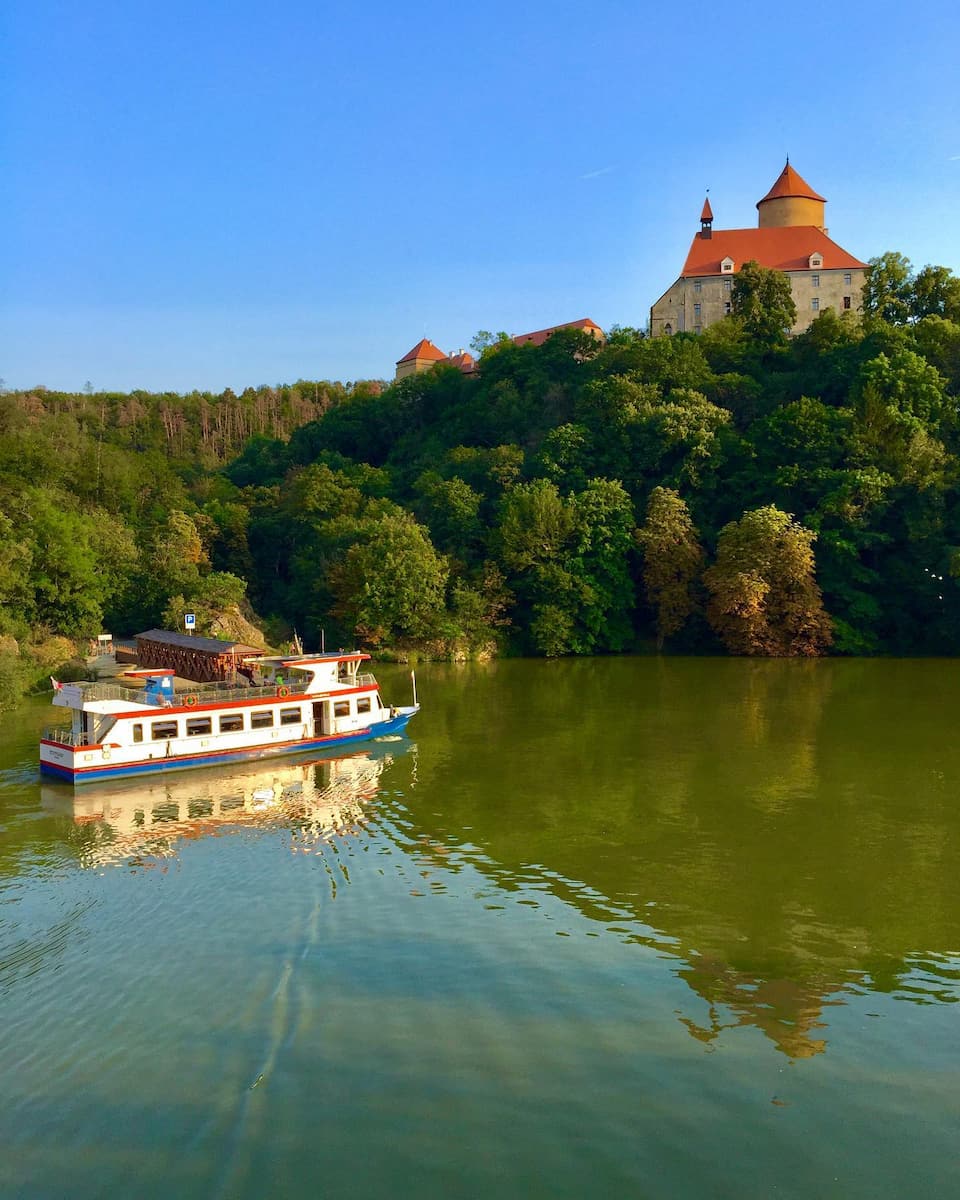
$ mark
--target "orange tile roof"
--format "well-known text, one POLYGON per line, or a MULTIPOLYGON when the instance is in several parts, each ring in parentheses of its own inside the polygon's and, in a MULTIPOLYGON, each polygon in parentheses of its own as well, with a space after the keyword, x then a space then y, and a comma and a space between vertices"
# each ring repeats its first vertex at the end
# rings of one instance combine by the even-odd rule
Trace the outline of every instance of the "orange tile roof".
POLYGON ((399 360, 397 365, 404 362, 419 360, 442 361, 448 357, 428 339, 424 338, 419 342, 405 355, 399 360))
POLYGON ((712 209, 710 205, 709 198, 706 197, 701 215, 701 221, 713 221, 713 216, 712 209))
POLYGON ((552 333, 562 329, 579 329, 592 334, 595 330, 602 338, 602 331, 598 325, 590 319, 584 318, 524 334, 514 336, 512 340, 518 345, 527 344, 542 345, 552 333))
POLYGON ((757 207, 765 201, 785 197, 803 197, 826 203, 825 198, 814 191, 791 166, 788 159, 782 172, 766 195, 757 203, 757 207))
POLYGON ((735 272, 747 261, 755 260, 762 266, 783 271, 809 270, 809 256, 818 251, 823 257, 822 270, 865 268, 866 264, 851 255, 830 239, 820 228, 813 226, 787 226, 713 231, 710 239, 695 235, 681 273, 681 277, 721 275, 721 260, 728 257, 733 260, 735 272))
POLYGON ((444 360, 445 362, 456 367, 462 372, 466 374, 472 373, 476 368, 476 363, 472 355, 468 352, 461 351, 456 354, 452 354, 444 360))

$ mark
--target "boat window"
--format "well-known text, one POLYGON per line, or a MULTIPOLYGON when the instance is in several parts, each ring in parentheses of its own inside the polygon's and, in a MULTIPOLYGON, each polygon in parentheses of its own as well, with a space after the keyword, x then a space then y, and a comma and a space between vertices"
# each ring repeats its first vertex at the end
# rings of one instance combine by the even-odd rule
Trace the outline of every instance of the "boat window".
POLYGON ((261 710, 253 710, 250 714, 250 725, 251 729, 256 729, 272 727, 274 724, 274 714, 272 710, 267 709, 261 710))
POLYGON ((243 715, 242 713, 223 714, 219 719, 219 729, 221 733, 238 731, 242 730, 244 726, 243 715))
POLYGON ((334 703, 334 717, 342 717, 350 715, 350 701, 339 701, 334 703))
POLYGON ((133 725, 133 740, 135 743, 139 743, 143 741, 143 725, 138 723, 133 725))
POLYGON ((301 708, 299 706, 290 708, 280 708, 280 724, 285 725, 298 724, 301 720, 301 708))
POLYGON ((186 734, 189 736, 206 735, 212 732, 212 718, 208 716, 206 717, 200 717, 188 718, 186 722, 186 734))
POLYGON ((365 697, 357 699, 357 713, 369 713, 371 710, 371 701, 369 697, 365 697))
POLYGON ((165 721, 156 721, 151 724, 151 736, 152 740, 172 739, 178 736, 178 722, 175 720, 167 720, 165 721))

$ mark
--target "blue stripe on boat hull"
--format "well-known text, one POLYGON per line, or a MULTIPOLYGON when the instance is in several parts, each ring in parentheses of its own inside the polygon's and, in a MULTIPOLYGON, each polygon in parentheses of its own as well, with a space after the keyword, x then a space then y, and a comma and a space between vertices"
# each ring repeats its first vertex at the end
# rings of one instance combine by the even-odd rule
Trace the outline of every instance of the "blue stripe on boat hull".
POLYGON ((40 772, 77 785, 154 773, 167 772, 292 755, 313 751, 318 751, 360 741, 367 741, 402 732, 413 714, 403 713, 372 728, 333 737, 316 738, 277 746, 266 746, 195 756, 150 759, 135 763, 71 770, 52 763, 41 761, 40 772))

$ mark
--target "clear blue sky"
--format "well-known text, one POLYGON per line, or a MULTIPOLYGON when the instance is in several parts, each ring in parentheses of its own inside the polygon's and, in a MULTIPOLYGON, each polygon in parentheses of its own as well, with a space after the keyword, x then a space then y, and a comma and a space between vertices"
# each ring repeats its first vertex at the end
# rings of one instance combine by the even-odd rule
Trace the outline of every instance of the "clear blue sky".
POLYGON ((212 390, 310 378, 390 378, 397 359, 425 334, 447 351, 466 346, 479 328, 516 333, 588 315, 603 326, 646 323, 650 304, 679 273, 708 186, 718 228, 755 225, 755 204, 780 172, 785 156, 826 198, 830 235, 860 258, 899 249, 918 267, 931 261, 960 272, 960 8, 947 0, 917 5, 859 0, 808 3, 791 15, 767 3, 656 5, 617 0, 483 5, 231 1, 7 0, 0 8, 0 281, 0 374, 10 387, 212 390))

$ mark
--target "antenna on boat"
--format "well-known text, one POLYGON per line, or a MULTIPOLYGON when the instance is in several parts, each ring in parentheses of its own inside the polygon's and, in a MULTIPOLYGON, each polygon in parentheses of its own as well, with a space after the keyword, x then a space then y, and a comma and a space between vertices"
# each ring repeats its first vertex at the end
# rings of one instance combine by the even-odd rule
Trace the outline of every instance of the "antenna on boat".
POLYGON ((321 653, 325 653, 325 630, 321 627, 321 653))
POLYGON ((413 703, 415 707, 417 704, 417 696, 416 683, 415 672, 411 669, 411 677, 413 693, 413 703))

